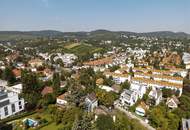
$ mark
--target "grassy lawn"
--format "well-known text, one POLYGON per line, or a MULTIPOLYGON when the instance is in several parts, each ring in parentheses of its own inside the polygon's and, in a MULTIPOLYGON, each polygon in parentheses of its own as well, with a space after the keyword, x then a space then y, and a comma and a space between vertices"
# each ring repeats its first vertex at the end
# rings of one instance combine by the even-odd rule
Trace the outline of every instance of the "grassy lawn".
POLYGON ((71 51, 77 55, 83 55, 89 53, 94 53, 99 51, 103 48, 99 48, 89 45, 85 44, 81 44, 81 45, 73 47, 71 50, 71 51))
MULTIPOLYGON (((10 123, 16 124, 17 128, 16 126, 16 130, 22 130, 22 127, 19 126, 24 124, 21 122, 26 118, 30 118, 35 120, 39 120, 38 121, 42 119, 44 119, 48 121, 48 122, 52 122, 52 119, 50 115, 45 112, 40 112, 36 113, 32 115, 21 118, 17 120, 11 121, 10 123)), ((55 125, 56 127, 55 123, 51 123, 48 125, 43 127, 47 128, 43 130, 55 130, 53 129, 52 129, 55 125), (48 128, 50 125, 50 129, 48 128)), ((29 128, 29 130, 35 130, 33 128, 29 128)), ((42 126, 41 130, 43 128, 42 126)))
POLYGON ((53 122, 53 123, 50 124, 41 128, 40 130, 58 130, 58 129, 63 127, 63 125, 59 124, 60 125, 55 125, 57 124, 53 122))
POLYGON ((80 43, 72 43, 63 47, 67 49, 72 49, 74 47, 81 45, 80 43))

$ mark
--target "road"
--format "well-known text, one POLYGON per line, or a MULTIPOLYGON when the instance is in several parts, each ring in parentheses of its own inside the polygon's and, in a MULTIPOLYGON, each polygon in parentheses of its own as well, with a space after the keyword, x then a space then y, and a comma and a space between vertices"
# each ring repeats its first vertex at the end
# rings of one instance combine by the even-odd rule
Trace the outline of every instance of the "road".
POLYGON ((116 105, 115 108, 125 113, 129 118, 136 119, 145 127, 148 129, 146 130, 157 130, 151 126, 145 122, 145 121, 138 117, 129 112, 122 108, 116 105))

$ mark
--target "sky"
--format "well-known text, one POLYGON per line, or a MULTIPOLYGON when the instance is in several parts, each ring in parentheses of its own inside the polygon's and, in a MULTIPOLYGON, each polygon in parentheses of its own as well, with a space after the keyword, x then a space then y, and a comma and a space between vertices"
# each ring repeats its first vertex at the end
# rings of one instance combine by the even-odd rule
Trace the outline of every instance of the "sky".
POLYGON ((66 32, 85 31, 89 31, 99 29, 105 29, 115 31, 124 31, 141 32, 162 31, 166 31, 183 32, 190 33, 190 0, 0 0, 0 31, 22 31, 45 30, 56 30, 66 32))

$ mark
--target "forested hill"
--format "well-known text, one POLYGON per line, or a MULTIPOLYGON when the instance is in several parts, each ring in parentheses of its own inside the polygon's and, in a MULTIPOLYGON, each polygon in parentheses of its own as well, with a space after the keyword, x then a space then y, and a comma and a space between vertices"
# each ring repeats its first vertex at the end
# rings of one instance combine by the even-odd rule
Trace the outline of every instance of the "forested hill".
POLYGON ((64 32, 52 30, 43 30, 41 31, 0 31, 0 40, 4 40, 19 39, 29 39, 41 37, 66 37, 85 38, 116 38, 122 36, 120 35, 131 36, 143 36, 152 37, 171 38, 178 39, 186 38, 190 38, 190 34, 189 34, 182 32, 161 31, 155 32, 151 32, 141 33, 122 31, 114 31, 102 30, 98 30, 87 32, 64 32))

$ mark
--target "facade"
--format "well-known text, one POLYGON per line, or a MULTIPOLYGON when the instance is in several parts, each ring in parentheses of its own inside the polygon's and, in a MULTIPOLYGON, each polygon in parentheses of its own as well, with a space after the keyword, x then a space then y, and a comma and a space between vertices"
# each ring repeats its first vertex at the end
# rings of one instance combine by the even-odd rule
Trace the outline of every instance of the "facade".
POLYGON ((0 119, 4 119, 17 113, 23 110, 24 110, 24 99, 20 99, 18 96, 18 94, 11 92, 0 91, 0 119))
POLYGON ((138 98, 138 94, 134 91, 125 89, 121 94, 120 97, 120 99, 119 99, 122 106, 131 106, 135 104, 138 98))
POLYGON ((136 86, 143 86, 147 88, 153 87, 159 89, 166 88, 171 89, 177 91, 179 91, 179 96, 181 96, 183 87, 183 84, 179 84, 173 83, 162 81, 157 81, 150 79, 143 78, 137 77, 133 77, 135 78, 132 78, 131 82, 132 84, 136 84, 136 86))
POLYGON ((190 128, 190 119, 186 119, 182 118, 182 130, 189 130, 190 128))
POLYGON ((7 90, 18 94, 22 93, 23 88, 22 84, 16 84, 18 85, 14 85, 10 87, 6 87, 7 90))
POLYGON ((43 61, 40 59, 33 59, 29 61, 28 63, 31 67, 35 68, 33 67, 38 67, 43 65, 43 61))
POLYGON ((135 113, 141 116, 145 116, 146 112, 146 111, 148 108, 148 106, 143 102, 141 102, 136 108, 135 113))
POLYGON ((120 84, 126 81, 130 81, 131 80, 131 76, 127 74, 122 74, 111 72, 105 72, 104 74, 108 79, 110 76, 114 78, 113 79, 116 84, 120 84))
POLYGON ((172 97, 168 98, 167 99, 166 105, 170 108, 173 109, 177 108, 179 103, 180 103, 176 96, 173 95, 172 97))
POLYGON ((149 104, 152 105, 157 105, 161 102, 162 98, 162 91, 158 89, 152 88, 152 89, 149 94, 148 97, 149 95, 149 104))
POLYGON ((57 97, 56 102, 58 105, 66 105, 68 103, 66 99, 66 97, 68 94, 69 93, 65 93, 57 97))
POLYGON ((97 101, 95 93, 92 93, 88 95, 87 96, 85 99, 85 106, 87 111, 89 112, 93 112, 94 110, 98 105, 98 99, 97 101))

